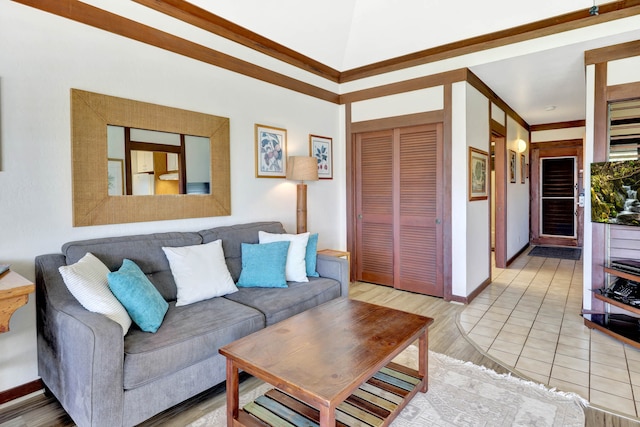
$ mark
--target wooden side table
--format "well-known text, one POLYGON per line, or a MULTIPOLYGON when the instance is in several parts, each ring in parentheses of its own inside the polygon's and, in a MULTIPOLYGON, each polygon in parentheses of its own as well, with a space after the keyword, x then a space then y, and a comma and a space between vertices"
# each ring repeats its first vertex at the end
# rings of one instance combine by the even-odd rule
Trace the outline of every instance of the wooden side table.
POLYGON ((346 257, 348 264, 348 275, 350 282, 351 280, 351 273, 350 269, 351 265, 350 256, 350 252, 331 249, 321 249, 323 250, 318 250, 317 253, 329 256, 338 257, 346 257))
POLYGON ((28 302, 29 294, 35 291, 35 285, 30 281, 14 271, 8 271, 0 276, 0 333, 9 331, 9 327, 10 319, 13 313, 28 302))

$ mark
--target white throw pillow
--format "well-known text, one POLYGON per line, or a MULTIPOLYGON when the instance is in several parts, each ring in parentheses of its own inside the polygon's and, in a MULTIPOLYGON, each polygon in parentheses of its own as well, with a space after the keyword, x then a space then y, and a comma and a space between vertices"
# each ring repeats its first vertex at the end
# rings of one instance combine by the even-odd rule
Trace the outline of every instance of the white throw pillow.
POLYGON ((268 233, 263 231, 259 231, 259 243, 269 243, 281 241, 289 241, 290 243, 288 251, 285 272, 287 281, 300 282, 309 282, 306 273, 306 263, 305 259, 306 253, 306 249, 310 233, 309 232, 298 234, 286 234, 268 233))
POLYGON ((221 239, 206 244, 178 247, 166 247, 162 248, 169 262, 172 274, 177 285, 177 301, 176 306, 181 306, 216 297, 233 293, 238 290, 230 274, 226 264, 221 239))
POLYGON ((80 303, 83 307, 89 311, 102 314, 121 325, 123 332, 123 336, 127 333, 132 323, 131 319, 126 310, 110 290, 108 285, 107 274, 111 272, 100 260, 91 253, 87 253, 76 263, 71 265, 59 267, 59 271, 67 287, 71 293, 80 303))

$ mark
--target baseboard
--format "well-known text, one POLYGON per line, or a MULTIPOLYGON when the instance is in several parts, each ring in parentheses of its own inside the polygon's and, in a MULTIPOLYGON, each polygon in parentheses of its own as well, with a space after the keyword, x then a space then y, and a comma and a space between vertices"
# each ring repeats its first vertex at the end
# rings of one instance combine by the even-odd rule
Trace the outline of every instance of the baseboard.
POLYGON ((517 258, 527 250, 530 246, 529 242, 528 244, 527 242, 522 249, 517 252, 514 256, 507 260, 506 265, 507 267, 517 258))
MULTIPOLYGON (((487 287, 491 284, 491 278, 488 278, 478 286, 472 293, 465 297, 462 296, 452 295, 449 301, 457 302, 459 303, 466 304, 470 303, 474 299, 487 287)), ((526 251, 530 247, 529 243, 528 243, 511 258, 506 263, 507 267, 518 257, 526 251)))
POLYGON ((37 379, 28 383, 0 392, 0 404, 2 404, 27 395, 43 389, 44 388, 44 384, 41 379, 37 379))
POLYGON ((450 302, 454 302, 458 303, 467 304, 467 297, 458 296, 456 295, 452 295, 450 299, 446 301, 450 302))
POLYGON ((472 293, 465 297, 460 296, 452 295, 450 301, 465 304, 472 302, 479 294, 491 284, 492 280, 488 278, 480 284, 472 293))

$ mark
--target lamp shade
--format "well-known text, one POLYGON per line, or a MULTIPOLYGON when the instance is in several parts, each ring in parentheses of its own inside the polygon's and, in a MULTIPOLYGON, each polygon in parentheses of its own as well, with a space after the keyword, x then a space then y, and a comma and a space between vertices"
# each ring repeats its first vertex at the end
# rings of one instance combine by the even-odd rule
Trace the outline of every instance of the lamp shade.
POLYGON ((522 139, 518 139, 517 144, 518 142, 518 152, 522 153, 526 151, 527 147, 527 146, 526 142, 522 139))
POLYGON ((317 161, 315 157, 301 156, 289 156, 287 162, 286 178, 291 180, 304 181, 311 181, 318 180, 318 174, 317 161))

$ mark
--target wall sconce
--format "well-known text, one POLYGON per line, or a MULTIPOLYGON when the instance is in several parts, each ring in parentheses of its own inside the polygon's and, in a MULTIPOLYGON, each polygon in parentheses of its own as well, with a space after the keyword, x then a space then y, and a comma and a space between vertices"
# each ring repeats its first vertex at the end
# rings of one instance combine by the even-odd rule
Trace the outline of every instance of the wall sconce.
POLYGON ((287 162, 286 178, 290 180, 301 181, 297 185, 297 215, 296 219, 297 233, 305 233, 307 230, 307 193, 305 181, 313 181, 318 180, 318 174, 317 159, 314 157, 298 156, 289 156, 287 162))
POLYGON ((518 150, 519 153, 523 153, 526 151, 527 147, 527 143, 522 139, 518 139, 517 141, 518 147, 517 146, 518 150))

